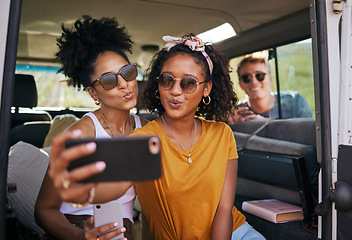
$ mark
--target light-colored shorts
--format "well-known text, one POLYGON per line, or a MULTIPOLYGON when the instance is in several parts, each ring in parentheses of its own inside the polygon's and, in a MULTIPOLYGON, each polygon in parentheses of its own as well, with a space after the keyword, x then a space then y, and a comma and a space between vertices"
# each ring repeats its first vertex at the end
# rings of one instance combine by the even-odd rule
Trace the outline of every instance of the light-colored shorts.
POLYGON ((236 229, 232 234, 232 236, 231 240, 265 240, 264 236, 263 236, 251 226, 248 222, 244 222, 241 226, 236 229))

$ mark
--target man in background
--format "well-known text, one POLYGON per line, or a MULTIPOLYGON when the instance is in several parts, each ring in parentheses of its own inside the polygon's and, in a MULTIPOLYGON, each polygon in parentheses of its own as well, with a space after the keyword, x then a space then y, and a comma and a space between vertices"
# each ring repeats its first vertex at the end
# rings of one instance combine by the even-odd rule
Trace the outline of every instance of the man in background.
MULTIPOLYGON (((232 124, 238 122, 242 122, 257 118, 279 118, 279 112, 277 94, 271 92, 272 78, 269 70, 270 68, 264 57, 256 57, 252 55, 248 55, 242 59, 237 68, 237 72, 241 89, 244 90, 247 95, 247 99, 238 103, 238 109, 228 119, 228 123, 232 124)), ((285 91, 280 92, 281 110, 281 118, 308 118, 312 117, 312 112, 305 98, 295 91, 285 91)))

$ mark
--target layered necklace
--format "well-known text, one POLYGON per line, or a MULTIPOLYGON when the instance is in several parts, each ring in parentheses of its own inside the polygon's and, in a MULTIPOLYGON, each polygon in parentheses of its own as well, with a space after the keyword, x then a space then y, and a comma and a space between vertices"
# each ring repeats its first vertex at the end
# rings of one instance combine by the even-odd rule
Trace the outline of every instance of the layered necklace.
POLYGON ((194 127, 195 125, 194 130, 195 128, 194 133, 191 147, 190 152, 187 152, 186 150, 179 141, 170 129, 166 123, 164 119, 163 115, 161 115, 161 118, 164 124, 167 128, 168 130, 172 135, 181 147, 187 154, 188 156, 187 161, 190 165, 193 162, 191 156, 192 151, 194 143, 196 132, 196 122, 194 118, 194 127))
MULTIPOLYGON (((111 133, 111 136, 114 137, 115 135, 111 127, 107 121, 107 120, 100 107, 99 110, 105 123, 109 129, 111 133)), ((129 135, 132 131, 132 126, 130 116, 128 116, 130 129, 129 135)))

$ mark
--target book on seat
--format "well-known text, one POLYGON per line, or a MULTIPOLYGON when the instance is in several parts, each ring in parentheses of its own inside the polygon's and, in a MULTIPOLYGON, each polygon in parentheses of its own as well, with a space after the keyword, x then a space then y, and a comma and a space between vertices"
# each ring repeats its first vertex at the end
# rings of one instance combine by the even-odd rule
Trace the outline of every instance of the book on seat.
POLYGON ((263 200, 244 201, 242 205, 242 210, 254 215, 275 223, 281 223, 285 222, 302 220, 304 217, 302 208, 298 206, 288 203, 275 199, 267 199, 263 200))

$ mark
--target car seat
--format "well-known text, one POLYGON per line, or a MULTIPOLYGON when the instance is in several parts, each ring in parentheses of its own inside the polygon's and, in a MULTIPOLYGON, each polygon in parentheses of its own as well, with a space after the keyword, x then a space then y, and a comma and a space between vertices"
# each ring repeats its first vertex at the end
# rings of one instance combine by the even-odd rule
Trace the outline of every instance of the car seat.
POLYGON ((32 109, 37 106, 38 102, 38 96, 36 84, 33 76, 24 74, 16 74, 15 77, 12 109, 11 120, 11 128, 26 122, 41 121, 50 121, 52 120, 51 116, 48 112, 39 110, 32 109))
POLYGON ((33 108, 37 106, 38 100, 38 96, 36 84, 33 75, 15 74, 15 79, 13 99, 13 108, 11 114, 10 146, 11 146, 20 141, 26 142, 38 147, 42 147, 45 138, 49 130, 52 118, 48 112, 34 109, 33 108))

